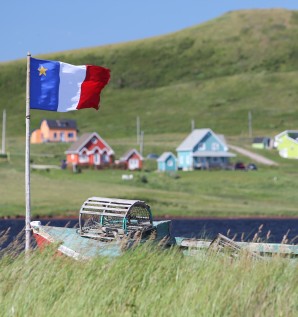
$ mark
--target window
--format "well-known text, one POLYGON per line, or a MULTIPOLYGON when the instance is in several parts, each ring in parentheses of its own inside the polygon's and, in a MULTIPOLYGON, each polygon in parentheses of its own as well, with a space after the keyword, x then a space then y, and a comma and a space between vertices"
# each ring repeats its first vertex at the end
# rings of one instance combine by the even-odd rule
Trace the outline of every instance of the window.
POLYGON ((80 163, 88 163, 89 161, 89 160, 88 156, 86 152, 82 152, 79 156, 79 159, 80 163))
POLYGON ((95 144, 97 143, 97 138, 95 137, 94 136, 91 140, 92 143, 95 144))
POLYGON ((213 144, 212 142, 212 150, 215 151, 219 150, 219 144, 214 142, 213 144))
POLYGON ((129 162, 129 169, 134 170, 132 169, 137 169, 139 167, 139 163, 138 159, 130 159, 129 162))
POLYGON ((201 142, 198 144, 198 150, 205 150, 206 148, 206 144, 201 142))
POLYGON ((69 132, 68 134, 68 138, 73 138, 74 137, 74 133, 73 132, 69 132))
POLYGON ((56 139, 57 138, 57 134, 56 131, 53 135, 53 138, 56 139))
POLYGON ((174 166, 173 165, 173 161, 172 160, 168 160, 167 162, 167 166, 170 167, 174 166))

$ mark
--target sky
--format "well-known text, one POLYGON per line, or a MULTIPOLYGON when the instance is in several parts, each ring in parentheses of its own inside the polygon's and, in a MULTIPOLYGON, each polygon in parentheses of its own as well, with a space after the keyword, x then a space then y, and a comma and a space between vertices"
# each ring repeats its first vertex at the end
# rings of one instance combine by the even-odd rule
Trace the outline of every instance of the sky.
POLYGON ((2 0, 0 7, 0 62, 9 61, 26 57, 28 51, 33 56, 43 54, 131 41, 172 33, 213 19, 229 11, 248 9, 275 8, 283 8, 291 10, 298 10, 298 0, 157 0, 47 0, 2 0))

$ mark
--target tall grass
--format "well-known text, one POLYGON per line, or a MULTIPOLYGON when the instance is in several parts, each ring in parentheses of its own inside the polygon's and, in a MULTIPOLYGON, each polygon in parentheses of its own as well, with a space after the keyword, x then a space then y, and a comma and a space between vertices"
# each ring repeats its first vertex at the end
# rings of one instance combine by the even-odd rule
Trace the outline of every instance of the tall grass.
POLYGON ((292 316, 297 316, 298 312, 297 296, 298 286, 297 263, 291 263, 280 258, 274 258, 269 261, 254 261, 244 256, 233 260, 225 256, 202 255, 198 257, 184 257, 178 249, 161 250, 151 245, 145 245, 128 252, 116 259, 96 258, 87 262, 77 262, 71 259, 54 255, 54 249, 49 248, 42 253, 35 252, 27 259, 22 255, 15 258, 6 256, 0 260, 0 316, 156 316, 292 316))

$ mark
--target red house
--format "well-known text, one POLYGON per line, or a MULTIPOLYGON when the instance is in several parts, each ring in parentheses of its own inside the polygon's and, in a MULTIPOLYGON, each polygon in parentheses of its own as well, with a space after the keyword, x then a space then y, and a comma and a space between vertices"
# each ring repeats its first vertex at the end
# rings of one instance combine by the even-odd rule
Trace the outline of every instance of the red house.
POLYGON ((85 167, 94 167, 99 168, 104 166, 108 166, 114 163, 114 152, 110 146, 95 132, 91 133, 86 133, 81 136, 78 140, 71 145, 69 149, 65 152, 66 156, 67 165, 71 166, 75 165, 85 167))
POLYGON ((136 149, 131 149, 133 150, 128 151, 124 156, 120 158, 120 164, 123 164, 126 169, 131 170, 141 170, 142 168, 143 162, 143 158, 140 154, 136 149))

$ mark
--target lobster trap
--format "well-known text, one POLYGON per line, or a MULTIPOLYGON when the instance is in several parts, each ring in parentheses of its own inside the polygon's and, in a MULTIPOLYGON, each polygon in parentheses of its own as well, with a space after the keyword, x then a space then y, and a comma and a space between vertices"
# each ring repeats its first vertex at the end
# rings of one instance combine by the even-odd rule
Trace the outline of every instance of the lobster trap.
POLYGON ((153 231, 153 222, 150 207, 144 201, 119 199, 96 197, 91 197, 84 202, 80 210, 79 221, 79 232, 81 236, 107 241, 111 241, 117 239, 121 239, 124 237, 133 237, 137 236, 141 237, 153 231))

